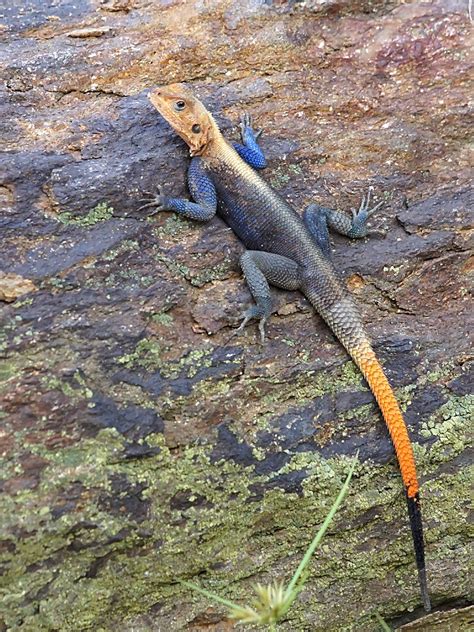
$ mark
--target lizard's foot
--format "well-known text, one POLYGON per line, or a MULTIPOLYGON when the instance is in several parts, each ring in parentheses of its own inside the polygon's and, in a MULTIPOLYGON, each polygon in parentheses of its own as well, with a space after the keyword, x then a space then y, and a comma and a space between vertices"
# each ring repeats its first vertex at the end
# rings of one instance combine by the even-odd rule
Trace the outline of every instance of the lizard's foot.
POLYGON ((145 209, 155 207, 155 210, 149 214, 154 214, 159 212, 164 209, 165 196, 160 193, 160 189, 158 188, 156 193, 148 192, 142 192, 149 197, 138 200, 141 202, 146 202, 137 209, 137 212, 145 209))
POLYGON ((383 200, 370 209, 369 208, 373 187, 369 187, 367 195, 363 197, 360 206, 358 210, 352 210, 352 225, 347 235, 348 237, 355 238, 362 238, 368 235, 368 229, 366 224, 367 220, 374 212, 380 208, 383 203, 383 200))
POLYGON ((229 339, 229 340, 242 332, 249 321, 253 319, 258 319, 259 323, 258 326, 260 334, 261 344, 264 344, 265 340, 265 324, 271 312, 271 302, 266 300, 264 305, 262 300, 262 304, 253 305, 245 311, 242 322, 229 339))
POLYGON ((239 335, 242 332, 249 321, 256 318, 260 321, 258 325, 260 333, 261 343, 264 344, 265 338, 265 325, 267 318, 262 312, 258 306, 254 306, 245 312, 244 317, 240 325, 235 332, 232 337, 239 335))
POLYGON ((241 117, 239 125, 241 132, 242 141, 245 143, 249 135, 255 142, 259 138, 262 133, 262 129, 255 131, 252 126, 252 119, 250 113, 244 113, 241 117))

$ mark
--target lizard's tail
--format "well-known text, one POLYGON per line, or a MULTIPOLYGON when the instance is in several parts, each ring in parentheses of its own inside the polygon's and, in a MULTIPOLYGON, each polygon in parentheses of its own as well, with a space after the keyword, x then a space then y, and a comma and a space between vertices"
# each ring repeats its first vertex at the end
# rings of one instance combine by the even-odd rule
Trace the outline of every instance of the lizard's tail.
POLYGON ((423 531, 419 495, 419 488, 412 446, 404 419, 392 389, 376 356, 368 341, 363 340, 354 346, 350 345, 346 347, 367 381, 377 401, 392 438, 406 492, 410 522, 423 604, 426 611, 431 609, 426 577, 425 564, 423 531))
POLYGON ((364 331, 363 326, 351 300, 343 296, 344 288, 342 284, 331 288, 335 293, 339 292, 339 298, 330 302, 324 299, 327 295, 327 276, 318 275, 312 277, 303 289, 304 293, 332 330, 351 356, 365 377, 378 403, 392 439, 398 460, 405 489, 421 592, 424 607, 428 612, 431 608, 426 577, 424 553, 424 542, 417 476, 412 446, 402 414, 391 387, 364 331))

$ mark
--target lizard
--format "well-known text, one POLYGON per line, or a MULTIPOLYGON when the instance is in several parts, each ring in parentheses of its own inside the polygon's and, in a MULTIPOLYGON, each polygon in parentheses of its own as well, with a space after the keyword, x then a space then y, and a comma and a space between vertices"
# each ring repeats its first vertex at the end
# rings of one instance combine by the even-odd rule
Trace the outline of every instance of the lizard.
POLYGON ((329 227, 350 238, 363 238, 368 234, 367 219, 379 206, 369 209, 369 194, 351 218, 345 212, 310 204, 301 216, 255 171, 266 167, 266 159, 257 141, 261 132, 254 132, 249 114, 243 116, 240 125, 243 144, 227 142, 212 115, 183 83, 150 89, 148 97, 154 107, 174 130, 188 145, 191 158, 187 178, 192 200, 167 196, 159 189, 138 210, 154 207, 154 211, 173 211, 187 218, 204 222, 212 219, 217 213, 233 230, 246 248, 240 259, 241 268, 255 303, 245 313, 239 331, 252 319, 258 319, 261 337, 263 342, 265 324, 272 311, 270 284, 284 289, 301 291, 340 341, 364 376, 378 404, 391 436, 404 485, 423 606, 427 612, 431 607, 426 574, 423 529, 418 480, 412 445, 405 422, 393 391, 376 356, 352 298, 332 261, 329 238, 329 227))

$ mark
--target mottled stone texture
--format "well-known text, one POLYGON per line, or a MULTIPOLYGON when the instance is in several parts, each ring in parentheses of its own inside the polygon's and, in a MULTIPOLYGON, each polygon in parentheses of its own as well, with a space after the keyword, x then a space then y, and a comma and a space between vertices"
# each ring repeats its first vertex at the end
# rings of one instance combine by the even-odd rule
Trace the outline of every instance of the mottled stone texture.
MULTIPOLYGON (((0 288, 2 326, 0 375, 3 469, 1 537, 3 630, 27 632, 230 630, 224 611, 179 586, 176 578, 190 578, 230 599, 245 603, 252 593, 252 583, 288 578, 333 500, 358 448, 360 463, 348 498, 318 552, 305 588, 280 630, 298 631, 376 630, 375 609, 394 625, 416 620, 416 631, 449 624, 449 612, 423 622, 401 483, 389 438, 366 385, 335 339, 298 294, 278 292, 264 348, 252 326, 240 337, 228 340, 249 297, 238 270, 239 243, 218 219, 203 227, 166 214, 148 219, 136 211, 143 192, 162 184, 167 193, 185 194, 186 150, 145 99, 150 85, 187 81, 210 107, 229 137, 236 138, 238 114, 248 109, 253 115, 270 162, 265 177, 299 209, 312 200, 350 210, 371 184, 385 206, 371 219, 375 236, 354 244, 335 236, 335 262, 344 271, 406 414, 419 464, 426 529, 429 582, 435 606, 447 610, 468 605, 468 431, 472 415, 472 305, 469 301, 472 200, 468 143, 470 78, 469 20, 466 1, 401 2, 376 0, 299 2, 269 1, 30 0, 7 3, 2 20, 2 60, 5 83, 2 105, 0 288)), ((452 629, 465 629, 466 610, 454 612, 452 629)))

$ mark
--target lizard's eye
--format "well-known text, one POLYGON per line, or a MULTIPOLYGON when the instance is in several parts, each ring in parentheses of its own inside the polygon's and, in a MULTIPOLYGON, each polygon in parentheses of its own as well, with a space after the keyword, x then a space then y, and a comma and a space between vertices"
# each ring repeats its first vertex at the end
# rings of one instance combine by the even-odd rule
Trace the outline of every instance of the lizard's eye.
POLYGON ((174 108, 177 111, 181 111, 185 109, 186 105, 184 101, 182 100, 180 100, 176 102, 175 101, 174 108))
POLYGON ((192 132, 196 134, 200 133, 201 131, 201 127, 198 123, 194 123, 192 127, 192 132))

